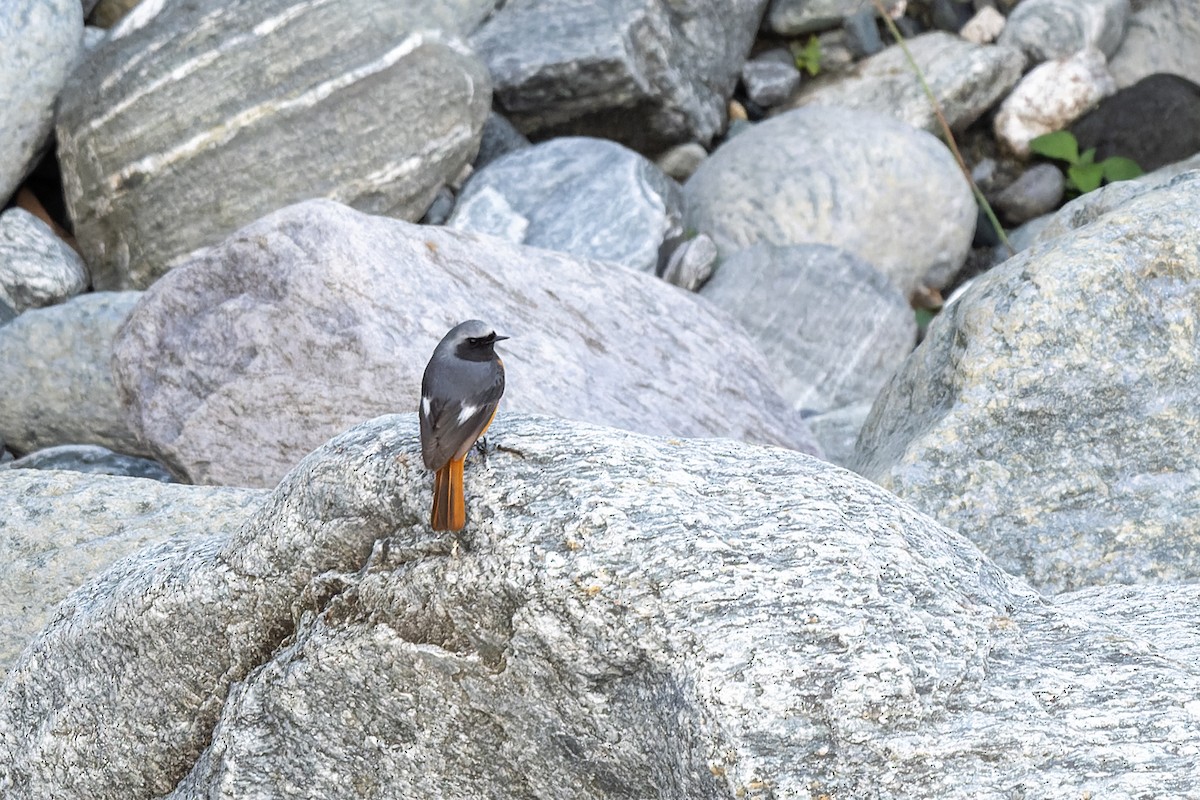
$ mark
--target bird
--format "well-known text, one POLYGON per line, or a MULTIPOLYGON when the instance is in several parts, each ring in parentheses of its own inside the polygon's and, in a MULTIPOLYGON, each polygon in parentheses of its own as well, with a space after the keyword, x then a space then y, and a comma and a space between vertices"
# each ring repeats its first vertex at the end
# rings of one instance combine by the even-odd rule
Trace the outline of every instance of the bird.
POLYGON ((423 374, 419 412, 422 455, 425 466, 435 472, 431 527, 438 531, 460 531, 465 525, 465 500, 463 484, 463 468, 466 455, 492 422, 505 388, 505 372, 502 360, 494 349, 496 343, 510 338, 497 335, 492 326, 480 320, 472 319, 460 323, 450 330, 436 346, 423 374))

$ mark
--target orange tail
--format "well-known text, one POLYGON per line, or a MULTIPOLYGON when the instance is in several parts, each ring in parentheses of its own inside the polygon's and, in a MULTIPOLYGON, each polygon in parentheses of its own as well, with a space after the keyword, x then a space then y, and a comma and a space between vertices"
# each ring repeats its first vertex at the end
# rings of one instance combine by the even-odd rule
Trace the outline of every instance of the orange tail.
POLYGON ((463 483, 464 459, 452 459, 447 465, 436 471, 435 478, 431 526, 435 530, 459 531, 465 526, 465 501, 463 483))

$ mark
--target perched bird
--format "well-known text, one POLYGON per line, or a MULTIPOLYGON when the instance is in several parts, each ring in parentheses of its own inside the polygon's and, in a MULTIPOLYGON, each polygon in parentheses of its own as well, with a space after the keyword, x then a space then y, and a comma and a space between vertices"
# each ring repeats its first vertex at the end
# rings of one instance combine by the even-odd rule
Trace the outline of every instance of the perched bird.
POLYGON ((495 343, 510 337, 497 335, 491 326, 479 320, 468 320, 452 328, 437 345, 424 372, 419 412, 422 455, 426 467, 436 471, 431 522, 433 530, 461 530, 465 524, 465 502, 463 484, 463 469, 465 456, 490 425, 505 387, 504 366, 494 347, 495 343))

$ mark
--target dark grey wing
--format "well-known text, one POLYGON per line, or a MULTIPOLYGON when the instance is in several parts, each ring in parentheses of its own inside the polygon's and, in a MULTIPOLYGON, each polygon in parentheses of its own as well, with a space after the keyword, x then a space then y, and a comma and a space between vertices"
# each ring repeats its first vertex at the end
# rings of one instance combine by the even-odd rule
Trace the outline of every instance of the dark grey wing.
POLYGON ((452 459, 463 457, 491 421, 504 390, 504 372, 500 363, 456 361, 427 368, 422 385, 420 420, 423 459, 428 469, 440 469, 452 459))

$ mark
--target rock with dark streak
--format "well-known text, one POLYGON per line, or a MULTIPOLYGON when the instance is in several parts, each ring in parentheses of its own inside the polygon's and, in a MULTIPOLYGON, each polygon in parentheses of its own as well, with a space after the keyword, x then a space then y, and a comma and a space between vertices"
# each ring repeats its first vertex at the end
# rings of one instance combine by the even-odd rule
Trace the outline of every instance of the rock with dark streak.
POLYGON ((398 2, 383 0, 314 3, 303 0, 198 0, 168 4, 145 25, 122 25, 92 53, 63 96, 57 129, 66 198, 77 236, 98 288, 143 288, 195 252, 273 210, 312 197, 329 197, 370 213, 415 220, 424 215, 436 192, 474 158, 492 97, 486 70, 460 38, 491 6, 481 0, 398 2))

